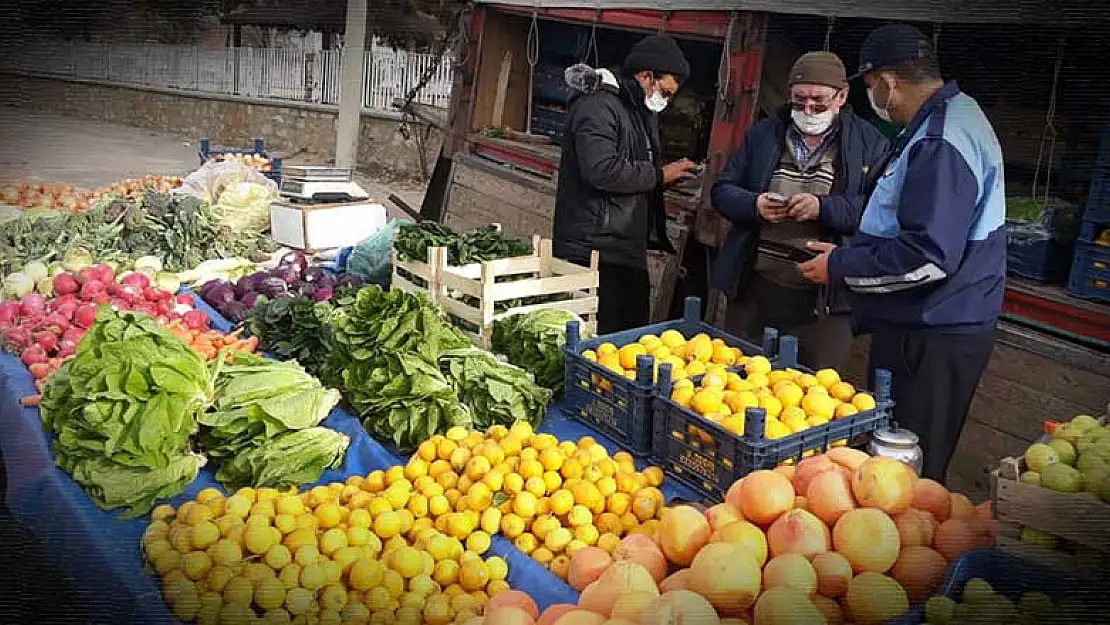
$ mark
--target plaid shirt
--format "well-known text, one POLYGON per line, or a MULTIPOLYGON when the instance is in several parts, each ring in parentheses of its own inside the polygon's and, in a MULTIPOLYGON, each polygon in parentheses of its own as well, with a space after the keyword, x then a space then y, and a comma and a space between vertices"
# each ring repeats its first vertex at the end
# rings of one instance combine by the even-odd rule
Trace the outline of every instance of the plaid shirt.
POLYGON ((835 124, 823 135, 820 143, 811 149, 805 142, 805 136, 795 128, 792 124, 789 131, 793 140, 794 155, 796 161, 802 169, 808 169, 812 166, 815 159, 825 148, 835 141, 839 133, 839 124, 835 124))

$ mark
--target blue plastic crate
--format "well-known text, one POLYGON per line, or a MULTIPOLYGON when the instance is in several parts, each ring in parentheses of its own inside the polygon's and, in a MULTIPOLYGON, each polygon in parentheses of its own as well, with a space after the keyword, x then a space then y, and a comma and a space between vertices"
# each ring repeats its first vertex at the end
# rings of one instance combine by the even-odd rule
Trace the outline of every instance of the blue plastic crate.
POLYGON ((1097 166, 1092 172, 1091 181, 1083 215, 1084 220, 1100 223, 1110 223, 1110 164, 1097 166))
POLYGON ((1067 278, 1073 249, 1057 239, 1023 231, 1022 224, 1007 221, 1006 225, 1007 233, 1007 272, 1020 277, 1043 282, 1064 282, 1067 278))
POLYGON ((549 136, 555 138, 562 136, 566 121, 566 111, 561 109, 539 105, 535 105, 533 109, 531 120, 532 124, 531 130, 533 134, 549 136))
POLYGON ((282 175, 282 158, 269 156, 265 150, 265 140, 261 138, 255 138, 251 147, 245 148, 232 148, 212 145, 210 138, 200 138, 198 154, 201 166, 207 163, 211 158, 229 154, 256 154, 270 159, 271 170, 260 172, 267 178, 273 181, 280 186, 282 175))
POLYGON ((640 458, 652 455, 653 428, 652 423, 653 403, 658 387, 654 380, 654 358, 641 355, 637 360, 637 378, 633 381, 583 357, 582 351, 595 349, 604 342, 620 347, 635 342, 645 334, 659 335, 666 330, 678 330, 687 338, 703 332, 714 338, 723 339, 729 346, 740 348, 745 355, 763 355, 775 361, 797 362, 796 340, 784 336, 780 346, 777 330, 769 329, 765 332, 764 345, 760 346, 734 336, 701 321, 701 300, 691 296, 685 300, 684 319, 665 322, 582 341, 577 321, 568 324, 565 352, 565 411, 570 417, 585 423, 605 434, 640 458))
POLYGON ((1110 230, 1110 223, 1102 223, 1084 220, 1080 225, 1077 240, 1084 243, 1095 244, 1103 233, 1110 230))
MULTIPOLYGON (((748 408, 745 412, 744 435, 738 435, 671 400, 670 365, 662 365, 660 369, 660 389, 654 401, 654 429, 653 460, 672 477, 684 483, 711 499, 722 501, 732 483, 754 470, 772 469, 788 459, 798 460, 808 451, 825 451, 834 443, 842 440, 849 441, 891 423, 894 403, 890 396, 891 374, 885 370, 876 370, 875 409, 839 419, 775 440, 765 439, 766 411, 760 408, 748 408)), ((784 337, 782 342, 793 341, 793 337, 784 337)))
POLYGON ((1070 296, 1101 302, 1110 302, 1110 247, 1079 241, 1076 245, 1067 291, 1070 296))

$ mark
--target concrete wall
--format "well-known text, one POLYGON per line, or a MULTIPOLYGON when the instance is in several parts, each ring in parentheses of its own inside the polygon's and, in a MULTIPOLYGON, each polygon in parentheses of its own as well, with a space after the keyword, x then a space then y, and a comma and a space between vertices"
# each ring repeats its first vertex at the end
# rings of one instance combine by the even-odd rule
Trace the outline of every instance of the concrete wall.
MULTIPOLYGON (((177 134, 192 142, 206 136, 219 145, 247 147, 253 137, 265 137, 269 152, 297 162, 325 163, 334 157, 336 106, 257 99, 75 79, 7 74, 0 74, 0 105, 15 105, 40 111, 112 122, 177 134)), ((422 172, 422 159, 416 136, 424 136, 425 126, 413 122, 407 140, 401 133, 399 115, 364 112, 362 118, 358 168, 372 174, 407 179, 422 179, 434 165, 442 140, 440 133, 433 128, 424 147, 426 170, 422 172)))

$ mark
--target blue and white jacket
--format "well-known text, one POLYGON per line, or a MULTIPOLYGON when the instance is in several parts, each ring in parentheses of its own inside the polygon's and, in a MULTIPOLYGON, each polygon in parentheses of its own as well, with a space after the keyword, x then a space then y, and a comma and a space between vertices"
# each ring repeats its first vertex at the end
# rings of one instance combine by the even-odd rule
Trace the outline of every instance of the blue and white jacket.
POLYGON ((969 333, 993 327, 1001 310, 1005 284, 1006 258, 1004 171, 1001 148, 992 127, 979 105, 950 81, 927 101, 898 139, 893 154, 877 181, 865 208, 857 235, 848 247, 837 249, 829 256, 829 283, 847 285, 853 309, 853 324, 859 334, 889 328, 969 333))

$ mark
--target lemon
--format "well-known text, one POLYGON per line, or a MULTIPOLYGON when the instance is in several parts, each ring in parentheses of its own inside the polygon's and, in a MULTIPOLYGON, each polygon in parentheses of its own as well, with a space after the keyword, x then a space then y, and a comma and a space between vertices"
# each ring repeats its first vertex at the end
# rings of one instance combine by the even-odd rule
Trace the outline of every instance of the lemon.
POLYGON ((243 577, 235 577, 228 581, 224 587, 222 594, 223 599, 225 603, 243 603, 248 604, 252 601, 253 595, 253 587, 250 581, 243 577))
POLYGON ((673 351, 675 347, 683 345, 686 341, 686 340, 682 333, 676 330, 671 329, 663 332, 659 337, 662 344, 673 351))
POLYGON ((523 518, 530 518, 536 515, 538 502, 536 497, 530 492, 524 491, 519 493, 514 497, 512 505, 513 512, 523 518))
POLYGON ((783 410, 783 405, 776 397, 768 395, 760 399, 759 406, 765 410, 769 418, 778 418, 783 410))
POLYGON ((513 540, 513 544, 520 550, 526 554, 530 554, 538 545, 536 537, 529 533, 522 533, 513 540))
POLYGON ((778 419, 768 418, 766 422, 766 428, 765 435, 767 439, 774 440, 779 439, 791 435, 792 433, 791 429, 780 421, 778 419))
POLYGON ((745 363, 745 371, 749 377, 754 374, 762 374, 766 375, 772 371, 772 367, 771 364, 767 358, 763 356, 753 356, 745 363))
POLYGON ((598 357, 595 351, 591 350, 586 350, 581 354, 585 359, 596 363, 598 357))
POLYGON ((459 573, 459 583, 463 589, 469 592, 477 591, 483 589, 489 581, 490 577, 489 571, 486 566, 485 562, 480 559, 473 559, 466 562, 461 565, 459 573))
POLYGON ((489 575, 490 581, 506 580, 509 568, 505 559, 498 556, 487 558, 485 562, 489 575))
POLYGON ((799 406, 805 395, 804 391, 792 381, 783 381, 774 387, 774 393, 776 397, 781 403, 783 407, 787 408, 799 406))
POLYGON ((782 423, 791 430, 792 433, 796 433, 808 429, 810 425, 804 416, 791 415, 790 417, 782 419, 782 423))
POLYGON ((838 404, 837 400, 825 395, 818 393, 814 393, 806 396, 803 400, 802 407, 809 416, 830 420, 834 417, 836 408, 838 404))
POLYGON ((617 355, 618 349, 614 344, 610 343, 602 343, 597 349, 596 351, 599 358, 607 356, 617 355))
POLYGON ((698 391, 693 397, 690 403, 690 407, 696 412, 703 415, 720 410, 722 399, 722 393, 715 389, 706 388, 698 391))
POLYGON ((722 344, 717 344, 712 347, 711 360, 713 363, 731 366, 735 364, 737 356, 734 350, 722 344))
POLYGON ((815 372, 814 376, 819 384, 826 389, 831 390, 832 386, 840 382, 840 376, 835 370, 826 368, 815 372))
POLYGON ((401 519, 395 512, 391 511, 379 515, 374 520, 374 532, 379 538, 388 539, 398 535, 401 531, 401 519))
POLYGON ((455 560, 442 560, 436 564, 433 574, 433 579, 440 585, 445 587, 456 582, 458 578, 458 574, 460 566, 455 560))
POLYGON ((514 539, 524 533, 526 525, 523 519, 519 516, 515 514, 505 514, 501 523, 501 531, 509 540, 514 539))
POLYGON ((489 549, 491 545, 491 536, 484 531, 475 531, 466 538, 466 545, 467 549, 480 555, 486 553, 489 549))
POLYGON ((621 367, 625 369, 636 369, 638 356, 647 354, 647 350, 642 344, 636 343, 632 343, 621 347, 618 351, 618 356, 621 367))
POLYGON ((242 553, 240 545, 236 542, 229 539, 222 539, 210 548, 210 556, 215 564, 230 566, 235 565, 242 561, 242 553))
POLYGON ((834 418, 838 419, 848 417, 859 413, 860 412, 852 403, 842 403, 837 405, 834 411, 834 418))
POLYGON ((872 410, 876 409, 876 403, 873 397, 869 393, 863 392, 858 392, 851 400, 852 405, 861 412, 872 410))
POLYGON ((737 435, 744 435, 744 417, 736 415, 732 415, 721 420, 720 425, 731 432, 737 435))
POLYGON ((822 425, 826 424, 830 421, 817 416, 811 416, 806 418, 806 422, 808 423, 810 427, 818 427, 822 425))

